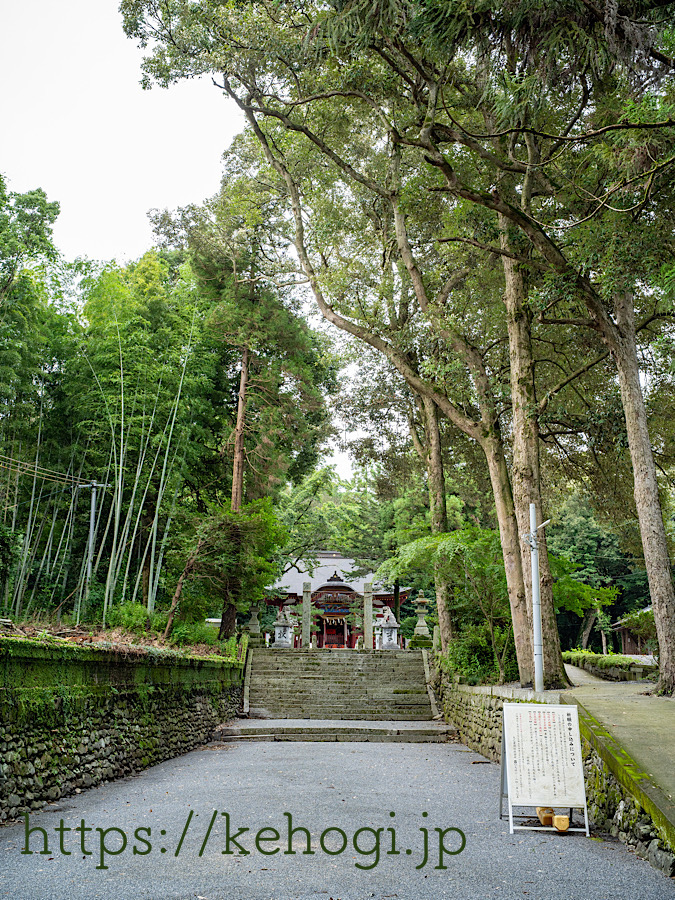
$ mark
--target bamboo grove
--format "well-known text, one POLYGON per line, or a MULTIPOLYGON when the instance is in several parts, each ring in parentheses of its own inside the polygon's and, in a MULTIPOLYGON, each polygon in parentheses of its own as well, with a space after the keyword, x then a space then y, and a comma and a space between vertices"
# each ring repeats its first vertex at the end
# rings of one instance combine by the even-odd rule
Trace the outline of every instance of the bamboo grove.
MULTIPOLYGON (((50 245, 50 229, 58 209, 42 196, 12 195, 4 191, 4 239, 25 245, 4 287, 3 314, 2 517, 3 590, 0 606, 16 618, 44 611, 82 621, 104 621, 112 607, 126 602, 142 604, 152 617, 158 595, 172 594, 176 583, 170 564, 180 565, 198 539, 196 522, 207 523, 212 536, 226 526, 230 509, 234 449, 233 445, 243 345, 250 355, 246 428, 238 449, 247 471, 242 522, 251 542, 251 522, 265 531, 265 503, 283 487, 286 479, 299 479, 314 463, 327 426, 325 395, 334 380, 333 365, 321 338, 306 327, 280 292, 247 283, 243 309, 234 256, 222 247, 218 283, 209 278, 207 259, 189 265, 187 251, 150 252, 132 265, 57 264, 50 245), (31 221, 21 230, 16 210, 31 205, 31 221)), ((219 553, 223 577, 242 566, 242 559, 224 558, 216 540, 208 552, 219 553)))

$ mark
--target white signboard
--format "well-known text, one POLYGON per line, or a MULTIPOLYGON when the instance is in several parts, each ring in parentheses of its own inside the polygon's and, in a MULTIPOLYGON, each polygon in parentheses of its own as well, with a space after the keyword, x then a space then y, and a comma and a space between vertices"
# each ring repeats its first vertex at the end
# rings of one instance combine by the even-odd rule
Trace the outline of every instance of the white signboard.
POLYGON ((508 796, 510 819, 513 806, 582 808, 586 813, 586 802, 577 706, 571 705, 560 705, 517 703, 504 703, 502 749, 503 779, 502 796, 508 796))

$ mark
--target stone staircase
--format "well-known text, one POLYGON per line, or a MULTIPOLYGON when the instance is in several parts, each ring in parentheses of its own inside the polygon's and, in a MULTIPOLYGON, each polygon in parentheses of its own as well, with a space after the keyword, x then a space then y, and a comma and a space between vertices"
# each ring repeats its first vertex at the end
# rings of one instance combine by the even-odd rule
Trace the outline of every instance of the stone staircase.
POLYGON ((426 684, 424 659, 421 650, 360 652, 351 650, 280 650, 256 648, 252 650, 248 699, 250 716, 283 719, 411 721, 429 721, 434 717, 426 684))

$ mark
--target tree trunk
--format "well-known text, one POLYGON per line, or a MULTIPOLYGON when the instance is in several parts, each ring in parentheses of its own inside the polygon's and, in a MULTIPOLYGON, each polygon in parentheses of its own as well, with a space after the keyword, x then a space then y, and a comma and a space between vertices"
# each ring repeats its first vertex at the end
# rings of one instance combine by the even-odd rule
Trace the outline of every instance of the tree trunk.
POLYGON ((232 487, 231 504, 232 511, 236 512, 240 510, 243 500, 244 460, 244 437, 246 408, 247 400, 246 396, 249 368, 249 348, 245 347, 242 354, 240 382, 235 432, 232 487))
MULTIPOLYGON (((438 417, 438 408, 430 398, 424 397, 423 402, 427 440, 427 465, 432 533, 437 534, 447 533, 448 529, 444 471, 442 457, 442 450, 438 417)), ((452 637, 452 623, 448 606, 449 594, 449 587, 437 564, 434 569, 437 609, 442 652, 446 653, 452 637)))
POLYGON ((617 321, 621 330, 621 338, 612 347, 618 372, 622 403, 625 416, 628 440, 634 476, 634 494, 659 645, 659 679, 657 691, 671 695, 675 689, 675 595, 665 530, 659 496, 655 465, 648 431, 646 411, 640 381, 640 376, 635 337, 634 310, 631 296, 623 296, 616 301, 617 321))
POLYGON ((394 607, 393 612, 396 620, 400 625, 400 582, 397 577, 394 582, 393 597, 393 601, 394 607))
POLYGON ((585 618, 582 624, 581 637, 581 649, 587 650, 591 632, 597 616, 596 610, 589 610, 586 614, 585 618))
POLYGON ((176 610, 181 596, 184 583, 193 570, 197 559, 205 543, 204 539, 200 538, 195 548, 190 555, 180 576, 173 596, 170 608, 166 627, 162 639, 167 640, 171 632, 176 610))
POLYGON ((218 636, 219 640, 227 640, 235 633, 236 621, 236 606, 227 599, 226 599, 223 605, 220 628, 218 636))
MULTIPOLYGON (((519 533, 523 575, 526 591, 528 619, 532 623, 532 582, 530 548, 521 537, 530 531, 530 503, 535 503, 538 523, 543 521, 541 495, 539 455, 539 431, 534 380, 534 363, 531 339, 531 316, 525 304, 526 288, 520 268, 513 259, 502 257, 505 279, 505 303, 509 341, 513 439, 512 488, 519 533)), ((563 665, 552 591, 553 582, 547 552, 544 530, 538 532, 544 683, 546 688, 562 687, 568 683, 563 665)), ((511 251, 507 234, 508 223, 500 216, 500 242, 504 250, 511 251)))
POLYGON ((527 612, 520 543, 508 470, 500 436, 494 433, 481 442, 487 460, 495 504, 505 569, 520 682, 523 686, 532 684, 534 675, 532 634, 527 612))
POLYGON ((147 552, 143 555, 142 566, 142 601, 144 606, 149 610, 150 582, 150 564, 149 553, 147 552))

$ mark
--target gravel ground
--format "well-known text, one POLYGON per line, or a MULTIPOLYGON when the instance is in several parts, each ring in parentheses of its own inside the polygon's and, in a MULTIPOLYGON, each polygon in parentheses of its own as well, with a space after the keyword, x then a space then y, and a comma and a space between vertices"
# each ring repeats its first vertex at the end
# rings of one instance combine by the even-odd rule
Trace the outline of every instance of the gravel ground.
POLYGON ((47 807, 30 818, 30 826, 46 830, 48 853, 42 854, 45 838, 40 830, 30 834, 31 855, 23 854, 25 824, 20 823, 0 829, 0 896, 24 900, 131 900, 137 898, 215 900, 366 900, 423 900, 504 898, 508 900, 675 900, 675 884, 616 842, 574 834, 561 835, 527 831, 509 835, 506 823, 498 820, 499 767, 458 744, 425 744, 255 742, 211 745, 157 766, 137 776, 101 786, 47 807), (308 829, 313 855, 306 854, 307 834, 298 831, 288 843, 289 818, 294 826, 308 829), (438 858, 441 839, 449 852, 438 858), (233 839, 250 853, 240 855, 233 839), (424 854, 425 832, 428 836, 428 854, 424 854), (84 826, 92 831, 66 830, 84 826))

